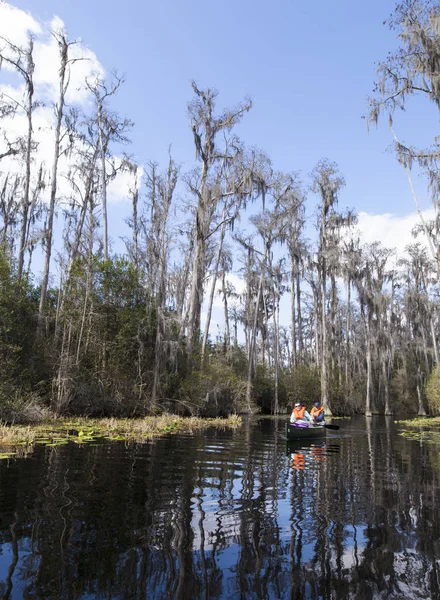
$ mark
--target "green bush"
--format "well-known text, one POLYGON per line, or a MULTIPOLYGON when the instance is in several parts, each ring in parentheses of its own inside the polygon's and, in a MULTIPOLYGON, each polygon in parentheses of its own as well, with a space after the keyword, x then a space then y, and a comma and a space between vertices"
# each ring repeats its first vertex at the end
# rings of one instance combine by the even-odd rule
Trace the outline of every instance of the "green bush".
POLYGON ((399 415, 413 413, 417 412, 418 403, 417 400, 417 371, 414 363, 408 360, 405 368, 396 369, 393 373, 390 383, 390 398, 393 412, 399 415))
MULTIPOLYGON (((248 412, 246 400, 246 379, 237 374, 232 366, 227 362, 226 357, 218 355, 210 358, 209 362, 200 370, 193 371, 190 376, 183 381, 180 392, 180 397, 176 404, 178 409, 182 412, 206 417, 227 416, 233 413, 243 413, 248 412)), ((255 411, 256 407, 252 405, 251 412, 255 411)))
POLYGON ((252 383, 253 391, 253 395, 258 406, 264 414, 269 414, 272 412, 274 399, 274 378, 265 365, 258 365, 256 368, 256 372, 255 377, 252 383))
POLYGON ((429 408, 432 413, 437 415, 440 414, 440 365, 437 365, 432 372, 429 378, 425 387, 426 398, 427 398, 429 408))
POLYGON ((27 424, 40 422, 46 419, 51 415, 48 409, 43 406, 40 398, 36 395, 31 393, 26 389, 18 387, 11 382, 5 383, 0 381, 0 421, 4 423, 13 424, 27 424))
POLYGON ((299 365, 291 370, 285 377, 284 382, 287 392, 286 391, 289 404, 289 409, 293 408, 294 403, 299 401, 305 403, 309 408, 315 401, 319 401, 321 397, 320 375, 318 370, 315 366, 305 365, 299 365))
POLYGON ((29 366, 33 353, 35 326, 34 314, 38 309, 38 304, 32 302, 26 282, 18 283, 14 273, 4 253, 0 250, 0 382, 7 382, 12 380, 21 385, 27 377, 29 366))

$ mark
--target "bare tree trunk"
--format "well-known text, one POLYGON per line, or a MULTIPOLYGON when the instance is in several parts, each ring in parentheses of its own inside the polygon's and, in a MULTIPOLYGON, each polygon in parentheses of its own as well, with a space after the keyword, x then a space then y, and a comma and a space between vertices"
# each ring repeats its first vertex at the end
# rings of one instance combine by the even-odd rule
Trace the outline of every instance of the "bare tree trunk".
MULTIPOLYGON (((92 291, 92 275, 93 241, 94 220, 93 211, 93 201, 91 195, 86 205, 90 208, 90 217, 88 243, 86 287, 84 297, 84 304, 82 317, 79 336, 78 337, 76 357, 77 366, 80 362, 81 343, 83 338, 87 315, 87 308, 92 291)), ((90 332, 90 328, 89 326, 85 347, 87 349, 90 332)), ((89 314, 89 323, 91 320, 91 308, 89 314)))
POLYGON ((274 353, 274 414, 278 415, 280 411, 279 404, 279 363, 279 297, 277 291, 274 296, 273 323, 274 321, 274 340, 275 344, 274 353))
POLYGON ((225 340, 226 352, 229 353, 231 346, 231 339, 229 318, 228 305, 228 299, 226 285, 226 271, 227 270, 223 269, 222 274, 222 288, 224 307, 225 329, 225 340))
POLYGON ((332 415, 329 405, 328 396, 328 358, 326 316, 326 281, 325 262, 323 259, 322 270, 321 295, 321 339, 322 343, 321 358, 321 403, 327 415, 332 415))
MULTIPOLYGON (((435 249, 432 236, 431 235, 428 228, 419 204, 418 200, 413 184, 409 168, 404 161, 399 161, 404 168, 416 206, 426 238, 433 260, 436 265, 437 274, 437 278, 440 279, 440 271, 439 252, 440 248, 437 244, 437 249, 435 249)), ((392 127, 390 126, 391 131, 396 142, 396 144, 400 145, 396 135, 392 127)))
POLYGON ((31 162, 32 142, 32 134, 33 128, 32 124, 33 108, 33 96, 34 92, 33 79, 34 66, 33 57, 33 42, 30 38, 28 49, 26 53, 27 64, 26 67, 26 75, 25 79, 26 83, 27 101, 27 130, 25 179, 24 188, 24 194, 22 202, 22 220, 17 271, 17 278, 20 283, 23 273, 24 257, 26 245, 26 235, 28 223, 28 213, 30 201, 31 162))
POLYGON ((372 372, 371 349, 371 321, 370 310, 368 307, 367 310, 368 314, 365 320, 366 332, 366 351, 367 373, 366 405, 365 414, 368 417, 372 417, 371 387, 372 387, 372 372))
POLYGON ((251 282, 251 250, 252 249, 248 248, 247 257, 247 287, 246 291, 245 314, 245 319, 244 317, 245 325, 246 353, 248 357, 250 353, 251 335, 251 329, 250 325, 251 319, 251 297, 252 293, 251 282))
POLYGON ((438 352, 436 336, 435 331, 434 324, 432 316, 430 318, 430 327, 432 340, 434 355, 435 364, 437 365, 438 363, 438 352))
POLYGON ((196 237, 189 306, 187 341, 187 353, 190 358, 193 353, 195 342, 199 342, 200 330, 200 316, 203 297, 203 287, 205 275, 206 242, 210 233, 210 228, 215 217, 218 203, 227 196, 235 199, 240 202, 239 198, 247 195, 241 190, 243 182, 229 181, 224 170, 226 165, 230 166, 235 161, 241 161, 241 153, 234 153, 234 149, 229 149, 227 140, 223 152, 216 144, 216 137, 220 132, 229 133, 234 126, 251 107, 250 101, 234 109, 223 111, 222 116, 214 116, 215 100, 216 94, 209 90, 201 90, 192 82, 195 98, 188 108, 194 139, 197 158, 201 160, 201 167, 200 178, 195 186, 190 184, 190 188, 197 198, 196 227, 195 235, 196 237), (232 183, 227 192, 224 186, 228 187, 232 183))
POLYGON ((87 273, 85 294, 84 297, 84 304, 79 335, 78 337, 76 357, 76 365, 78 366, 80 362, 80 355, 82 340, 86 319, 88 302, 89 298, 90 279, 91 275, 90 271, 91 265, 89 260, 89 267, 87 273))
POLYGON ((422 339, 423 351, 425 362, 425 370, 426 376, 427 378, 430 372, 430 368, 428 354, 428 349, 426 336, 425 331, 424 324, 420 324, 420 330, 422 339))
POLYGON ((53 234, 53 226, 57 188, 57 179, 58 165, 60 154, 61 129, 62 125, 65 99, 65 95, 67 90, 66 77, 66 72, 68 61, 68 44, 66 38, 61 34, 57 39, 60 51, 59 88, 60 90, 59 95, 58 106, 56 106, 56 113, 57 119, 55 133, 55 137, 54 154, 52 168, 50 197, 48 221, 46 237, 46 249, 43 276, 41 287, 39 307, 39 320, 38 329, 40 333, 43 322, 49 277, 53 234))
POLYGON ((162 367, 162 347, 165 330, 165 313, 166 291, 167 258, 168 246, 166 239, 166 231, 168 216, 175 188, 177 183, 178 170, 170 156, 167 173, 166 186, 159 185, 160 212, 160 224, 158 232, 158 238, 155 243, 159 259, 158 283, 156 301, 156 329, 155 352, 154 372, 152 394, 152 401, 153 407, 156 402, 158 393, 162 367))
POLYGON ((94 196, 90 195, 89 204, 89 220, 88 243, 88 275, 87 282, 88 286, 86 292, 91 300, 90 304, 89 317, 89 326, 87 332, 85 346, 85 352, 88 349, 91 332, 92 319, 93 299, 91 297, 92 287, 92 271, 93 257, 94 235, 95 220, 93 211, 94 209, 93 197, 94 196))
POLYGON ((57 300, 55 318, 55 332, 59 331, 58 330, 59 325, 60 309, 62 295, 63 281, 63 273, 62 271, 60 272, 59 287, 58 289, 57 300))
POLYGON ((345 366, 345 379, 347 391, 350 390, 351 385, 350 378, 350 340, 351 318, 351 281, 348 275, 347 282, 347 299, 346 322, 346 337, 345 366))
POLYGON ((234 347, 237 348, 238 346, 238 315, 236 310, 234 310, 233 314, 233 318, 234 338, 234 347))
POLYGON ((423 404, 422 387, 423 387, 421 383, 422 379, 420 367, 420 362, 418 363, 417 378, 417 386, 416 386, 418 398, 418 416, 426 416, 426 412, 424 407, 423 404))
POLYGON ((385 409, 385 415, 393 415, 392 410, 390 402, 389 388, 388 369, 387 359, 384 354, 381 361, 382 375, 383 385, 384 389, 385 409))
POLYGON ((14 181, 9 189, 10 174, 5 176, 2 189, 0 193, 0 206, 2 214, 3 224, 2 238, 1 245, 5 253, 9 252, 12 257, 13 251, 13 230, 17 209, 15 206, 15 202, 21 181, 20 176, 15 174, 14 181), (10 241, 8 242, 8 236, 10 241))
POLYGON ((315 356, 315 363, 318 368, 320 364, 320 358, 321 354, 320 349, 319 322, 320 324, 319 312, 318 301, 316 291, 314 291, 314 320, 315 326, 314 330, 315 356))
POLYGON ((291 280, 291 316, 292 338, 292 366, 296 367, 297 363, 296 328, 296 311, 295 282, 295 271, 294 266, 292 261, 291 266, 290 274, 291 280))
POLYGON ((186 326, 187 319, 184 313, 186 293, 189 276, 193 250, 193 237, 191 236, 188 249, 184 254, 185 256, 181 280, 180 284, 176 292, 176 312, 178 320, 180 324, 179 335, 179 340, 183 338, 184 331, 186 326))
POLYGON ((264 255, 261 265, 261 271, 258 288, 253 325, 251 333, 248 360, 248 369, 246 393, 246 399, 249 412, 251 412, 252 380, 253 368, 253 363, 255 348, 256 336, 256 332, 258 320, 258 311, 261 299, 265 271, 266 269, 266 260, 268 251, 268 247, 266 243, 264 255))
POLYGON ((214 297, 217 278, 223 247, 226 223, 225 219, 226 215, 226 206, 222 216, 222 221, 223 221, 221 229, 219 244, 216 258, 212 277, 212 281, 208 305, 203 339, 202 343, 201 354, 202 362, 204 357, 207 341, 208 341, 210 324, 214 297))
POLYGON ((138 210, 139 190, 137 184, 137 169, 136 167, 135 176, 135 186, 132 192, 133 223, 133 260, 136 267, 139 268, 138 234, 138 210))
POLYGON ((201 307, 203 300, 203 289, 205 266, 205 227, 204 223, 205 217, 205 210, 203 205, 198 207, 197 212, 196 235, 194 258, 193 262, 189 306, 187 340, 187 352, 190 357, 192 354, 195 342, 199 342, 200 330, 201 307))
POLYGON ((272 364, 271 349, 271 342, 269 332, 269 321, 267 304, 266 299, 266 290, 263 282, 262 290, 263 316, 264 321, 263 326, 261 329, 261 362, 264 367, 265 365, 267 356, 267 364, 270 370, 272 364))
POLYGON ((163 265, 161 269, 159 291, 157 300, 156 317, 156 323, 155 358, 154 362, 153 383, 151 401, 153 407, 156 403, 158 394, 161 372, 161 362, 162 347, 165 329, 164 324, 164 313, 165 291, 165 265, 163 265))
POLYGON ((330 355, 332 380, 334 380, 335 376, 336 364, 336 354, 337 350, 336 337, 336 315, 337 301, 336 280, 334 270, 332 267, 331 272, 331 304, 330 313, 331 311, 330 320, 330 328, 331 333, 330 340, 331 357, 330 355))
POLYGON ((161 297, 157 307, 156 321, 157 321, 156 329, 155 352, 155 356, 153 374, 153 382, 151 398, 151 403, 154 408, 157 401, 158 391, 159 387, 161 358, 163 336, 164 334, 164 329, 163 325, 164 321, 163 308, 161 302, 162 298, 161 297))
MULTIPOLYGON (((78 255, 85 219, 89 206, 92 202, 94 171, 96 163, 98 149, 96 147, 85 186, 84 197, 77 226, 75 232, 73 243, 71 245, 70 256, 64 283, 63 290, 61 290, 61 298, 59 308, 59 314, 62 315, 65 301, 71 279, 72 270, 78 255)), ((55 337, 56 339, 58 330, 56 326, 55 331, 55 337)))
POLYGON ((342 388, 343 373, 342 362, 342 340, 343 336, 342 331, 342 326, 341 322, 340 315, 337 315, 336 330, 336 363, 338 375, 338 384, 339 388, 342 388))
POLYGON ((300 279, 299 260, 299 256, 296 259, 296 293, 297 299, 296 303, 297 315, 297 326, 298 348, 298 362, 302 362, 304 350, 302 317, 301 302, 301 290, 300 279))
POLYGON ((97 115, 98 131, 100 152, 101 170, 101 194, 102 206, 103 228, 103 245, 104 259, 107 263, 109 257, 108 252, 108 230, 107 207, 107 185, 106 162, 107 143, 104 139, 103 124, 103 108, 101 99, 98 95, 97 100, 97 115))

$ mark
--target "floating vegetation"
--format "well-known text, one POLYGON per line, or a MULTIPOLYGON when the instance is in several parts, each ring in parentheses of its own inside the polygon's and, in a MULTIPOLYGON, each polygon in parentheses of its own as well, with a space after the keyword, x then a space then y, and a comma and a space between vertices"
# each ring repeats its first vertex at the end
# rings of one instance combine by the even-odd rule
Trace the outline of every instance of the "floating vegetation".
POLYGON ((33 448, 36 444, 48 447, 58 447, 72 442, 81 445, 89 444, 101 440, 135 442, 141 442, 156 436, 181 432, 192 433, 210 426, 225 428, 235 428, 241 425, 242 419, 237 414, 225 419, 185 418, 173 415, 164 415, 137 419, 90 419, 86 418, 70 419, 65 418, 46 422, 34 426, 0 425, 0 448, 6 447, 5 451, 0 453, 0 458, 10 458, 17 455, 24 455, 33 448), (20 452, 15 451, 17 447, 21 447, 20 452))
POLYGON ((17 452, 11 451, 7 452, 0 452, 0 460, 8 459, 15 456, 17 452))
POLYGON ((411 427, 440 427, 440 417, 414 417, 416 418, 401 420, 396 420, 395 423, 405 425, 411 427))
POLYGON ((429 444, 440 444, 440 417, 415 417, 417 418, 396 421, 397 424, 404 425, 409 428, 400 432, 400 436, 410 439, 429 444))
POLYGON ((406 438, 429 444, 440 444, 440 431, 418 430, 420 431, 404 430, 399 435, 406 438))

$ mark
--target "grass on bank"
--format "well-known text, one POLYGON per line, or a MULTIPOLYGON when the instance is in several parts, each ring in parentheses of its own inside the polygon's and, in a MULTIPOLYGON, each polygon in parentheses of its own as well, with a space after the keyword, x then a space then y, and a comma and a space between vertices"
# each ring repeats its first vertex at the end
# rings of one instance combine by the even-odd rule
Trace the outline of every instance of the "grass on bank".
POLYGON ((33 449, 36 444, 52 447, 63 445, 72 442, 82 445, 99 440, 135 442, 141 442, 156 436, 175 433, 192 433, 211 426, 222 428, 238 428, 242 422, 241 416, 233 415, 227 418, 204 419, 195 417, 181 417, 173 415, 163 415, 139 419, 121 419, 111 418, 99 419, 81 418, 49 420, 39 424, 30 426, 0 424, 0 459, 18 455, 24 455, 33 449))

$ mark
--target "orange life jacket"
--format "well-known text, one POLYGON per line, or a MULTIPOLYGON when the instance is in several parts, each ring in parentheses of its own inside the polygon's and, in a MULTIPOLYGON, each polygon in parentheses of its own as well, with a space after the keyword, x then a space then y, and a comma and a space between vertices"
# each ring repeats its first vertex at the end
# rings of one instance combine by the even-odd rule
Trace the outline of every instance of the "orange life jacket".
POLYGON ((304 470, 305 464, 305 457, 302 453, 297 453, 293 455, 293 457, 291 463, 292 468, 299 470, 304 470))
POLYGON ((293 414, 296 420, 297 419, 304 419, 305 411, 306 410, 305 407, 302 407, 298 408, 294 408, 293 410, 293 414))
POLYGON ((319 408, 314 406, 311 411, 311 413, 310 413, 312 417, 319 417, 320 414, 324 412, 324 408, 323 407, 319 407, 319 408))

